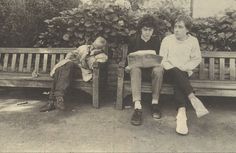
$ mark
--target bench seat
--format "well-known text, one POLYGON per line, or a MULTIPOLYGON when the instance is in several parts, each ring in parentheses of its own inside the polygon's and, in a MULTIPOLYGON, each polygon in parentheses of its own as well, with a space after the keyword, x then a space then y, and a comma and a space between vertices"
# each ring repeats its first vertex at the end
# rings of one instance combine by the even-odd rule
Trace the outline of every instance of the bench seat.
MULTIPOLYGON (((236 96, 236 81, 219 81, 201 80, 190 80, 191 84, 194 89, 195 94, 201 96, 221 96, 232 97, 236 96)), ((171 84, 164 83, 162 86, 161 90, 161 94, 173 94, 173 85, 171 84)), ((144 93, 151 93, 152 91, 151 87, 151 83, 147 82, 143 82, 141 91, 144 93)), ((124 91, 125 95, 131 94, 131 85, 130 81, 124 81, 124 91)))
MULTIPOLYGON (((75 49, 76 48, 0 48, 0 87, 19 87, 42 88, 51 88, 53 79, 48 75, 53 68, 60 60, 64 59, 67 53, 75 49), (31 73, 35 71, 39 73, 39 77, 33 78, 31 73)), ((100 85, 104 84, 106 80, 102 80, 100 76, 100 69, 104 65, 100 63, 94 63, 93 68, 93 80, 89 82, 85 82, 81 79, 75 79, 72 84, 72 87, 75 88, 80 89, 90 94, 93 98, 93 106, 98 109, 99 105, 99 91, 100 85)))
MULTIPOLYGON (((232 51, 233 52, 216 51, 212 52, 206 51, 202 51, 202 60, 199 66, 195 70, 194 68, 194 73, 191 77, 190 81, 196 95, 203 96, 236 97, 236 53, 232 51)), ((128 45, 122 45, 122 58, 119 64, 117 74, 118 74, 117 83, 117 96, 116 105, 115 105, 117 109, 123 109, 123 100, 126 96, 131 94, 131 84, 130 80, 126 80, 125 66, 127 55, 128 49, 128 45)), ((173 85, 164 83, 161 89, 161 94, 173 94, 173 85)), ((141 92, 146 93, 152 93, 151 87, 151 83, 143 82, 142 81, 141 92)))

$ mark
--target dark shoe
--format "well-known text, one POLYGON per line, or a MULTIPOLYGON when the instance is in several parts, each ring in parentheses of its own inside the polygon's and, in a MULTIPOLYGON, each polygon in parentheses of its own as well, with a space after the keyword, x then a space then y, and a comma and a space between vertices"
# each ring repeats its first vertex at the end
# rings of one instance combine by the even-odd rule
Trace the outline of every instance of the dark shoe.
POLYGON ((158 104, 152 104, 152 109, 151 107, 152 111, 152 117, 155 119, 160 119, 161 118, 161 114, 160 109, 158 104))
POLYGON ((42 107, 40 108, 40 112, 46 112, 50 111, 55 110, 55 106, 53 101, 51 102, 50 102, 42 107))
POLYGON ((55 105, 57 109, 64 110, 65 110, 64 98, 62 97, 56 97, 56 105, 55 105))
POLYGON ((132 116, 131 120, 131 124, 135 126, 138 126, 142 124, 142 110, 138 109, 135 109, 135 110, 132 116))

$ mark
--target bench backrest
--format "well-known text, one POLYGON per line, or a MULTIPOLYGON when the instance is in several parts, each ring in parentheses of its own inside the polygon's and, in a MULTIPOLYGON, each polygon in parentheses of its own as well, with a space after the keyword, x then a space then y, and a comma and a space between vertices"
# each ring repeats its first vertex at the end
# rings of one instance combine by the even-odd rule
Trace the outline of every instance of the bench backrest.
POLYGON ((14 72, 21 73, 31 73, 35 70, 36 70, 40 73, 49 73, 53 66, 62 59, 64 59, 65 55, 69 52, 75 49, 76 48, 0 48, 0 72, 11 72, 16 73, 14 72))
MULTIPOLYGON (((194 74, 192 75, 191 79, 204 80, 236 80, 236 52, 232 51, 233 52, 217 51, 202 51, 202 61, 200 65, 194 70, 194 74)), ((121 51, 122 49, 122 59, 120 60, 124 61, 126 60, 128 49, 127 45, 123 45, 121 51)))
POLYGON ((199 79, 219 80, 236 80, 236 66, 235 62, 236 56, 236 52, 232 52, 216 51, 203 51, 202 54, 202 61, 198 68, 199 68, 199 79))

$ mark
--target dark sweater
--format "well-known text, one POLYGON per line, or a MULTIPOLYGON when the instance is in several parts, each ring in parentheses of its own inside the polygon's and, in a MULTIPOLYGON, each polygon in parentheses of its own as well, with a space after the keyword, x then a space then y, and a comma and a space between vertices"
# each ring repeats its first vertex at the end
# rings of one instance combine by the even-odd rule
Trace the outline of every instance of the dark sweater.
POLYGON ((160 41, 157 36, 156 38, 155 36, 150 39, 149 41, 145 42, 145 41, 141 39, 141 35, 136 35, 132 37, 129 40, 128 49, 128 53, 130 53, 140 50, 155 50, 158 56, 159 53, 160 47, 160 41))

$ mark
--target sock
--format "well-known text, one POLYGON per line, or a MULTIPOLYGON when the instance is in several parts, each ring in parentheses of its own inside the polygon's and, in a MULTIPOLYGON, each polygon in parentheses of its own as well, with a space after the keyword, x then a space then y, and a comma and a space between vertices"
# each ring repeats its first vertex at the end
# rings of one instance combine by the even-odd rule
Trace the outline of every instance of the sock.
POLYGON ((134 104, 135 102, 134 108, 137 109, 142 109, 142 106, 140 101, 135 101, 134 104))
POLYGON ((153 99, 152 102, 152 104, 158 104, 159 103, 157 99, 153 99))

